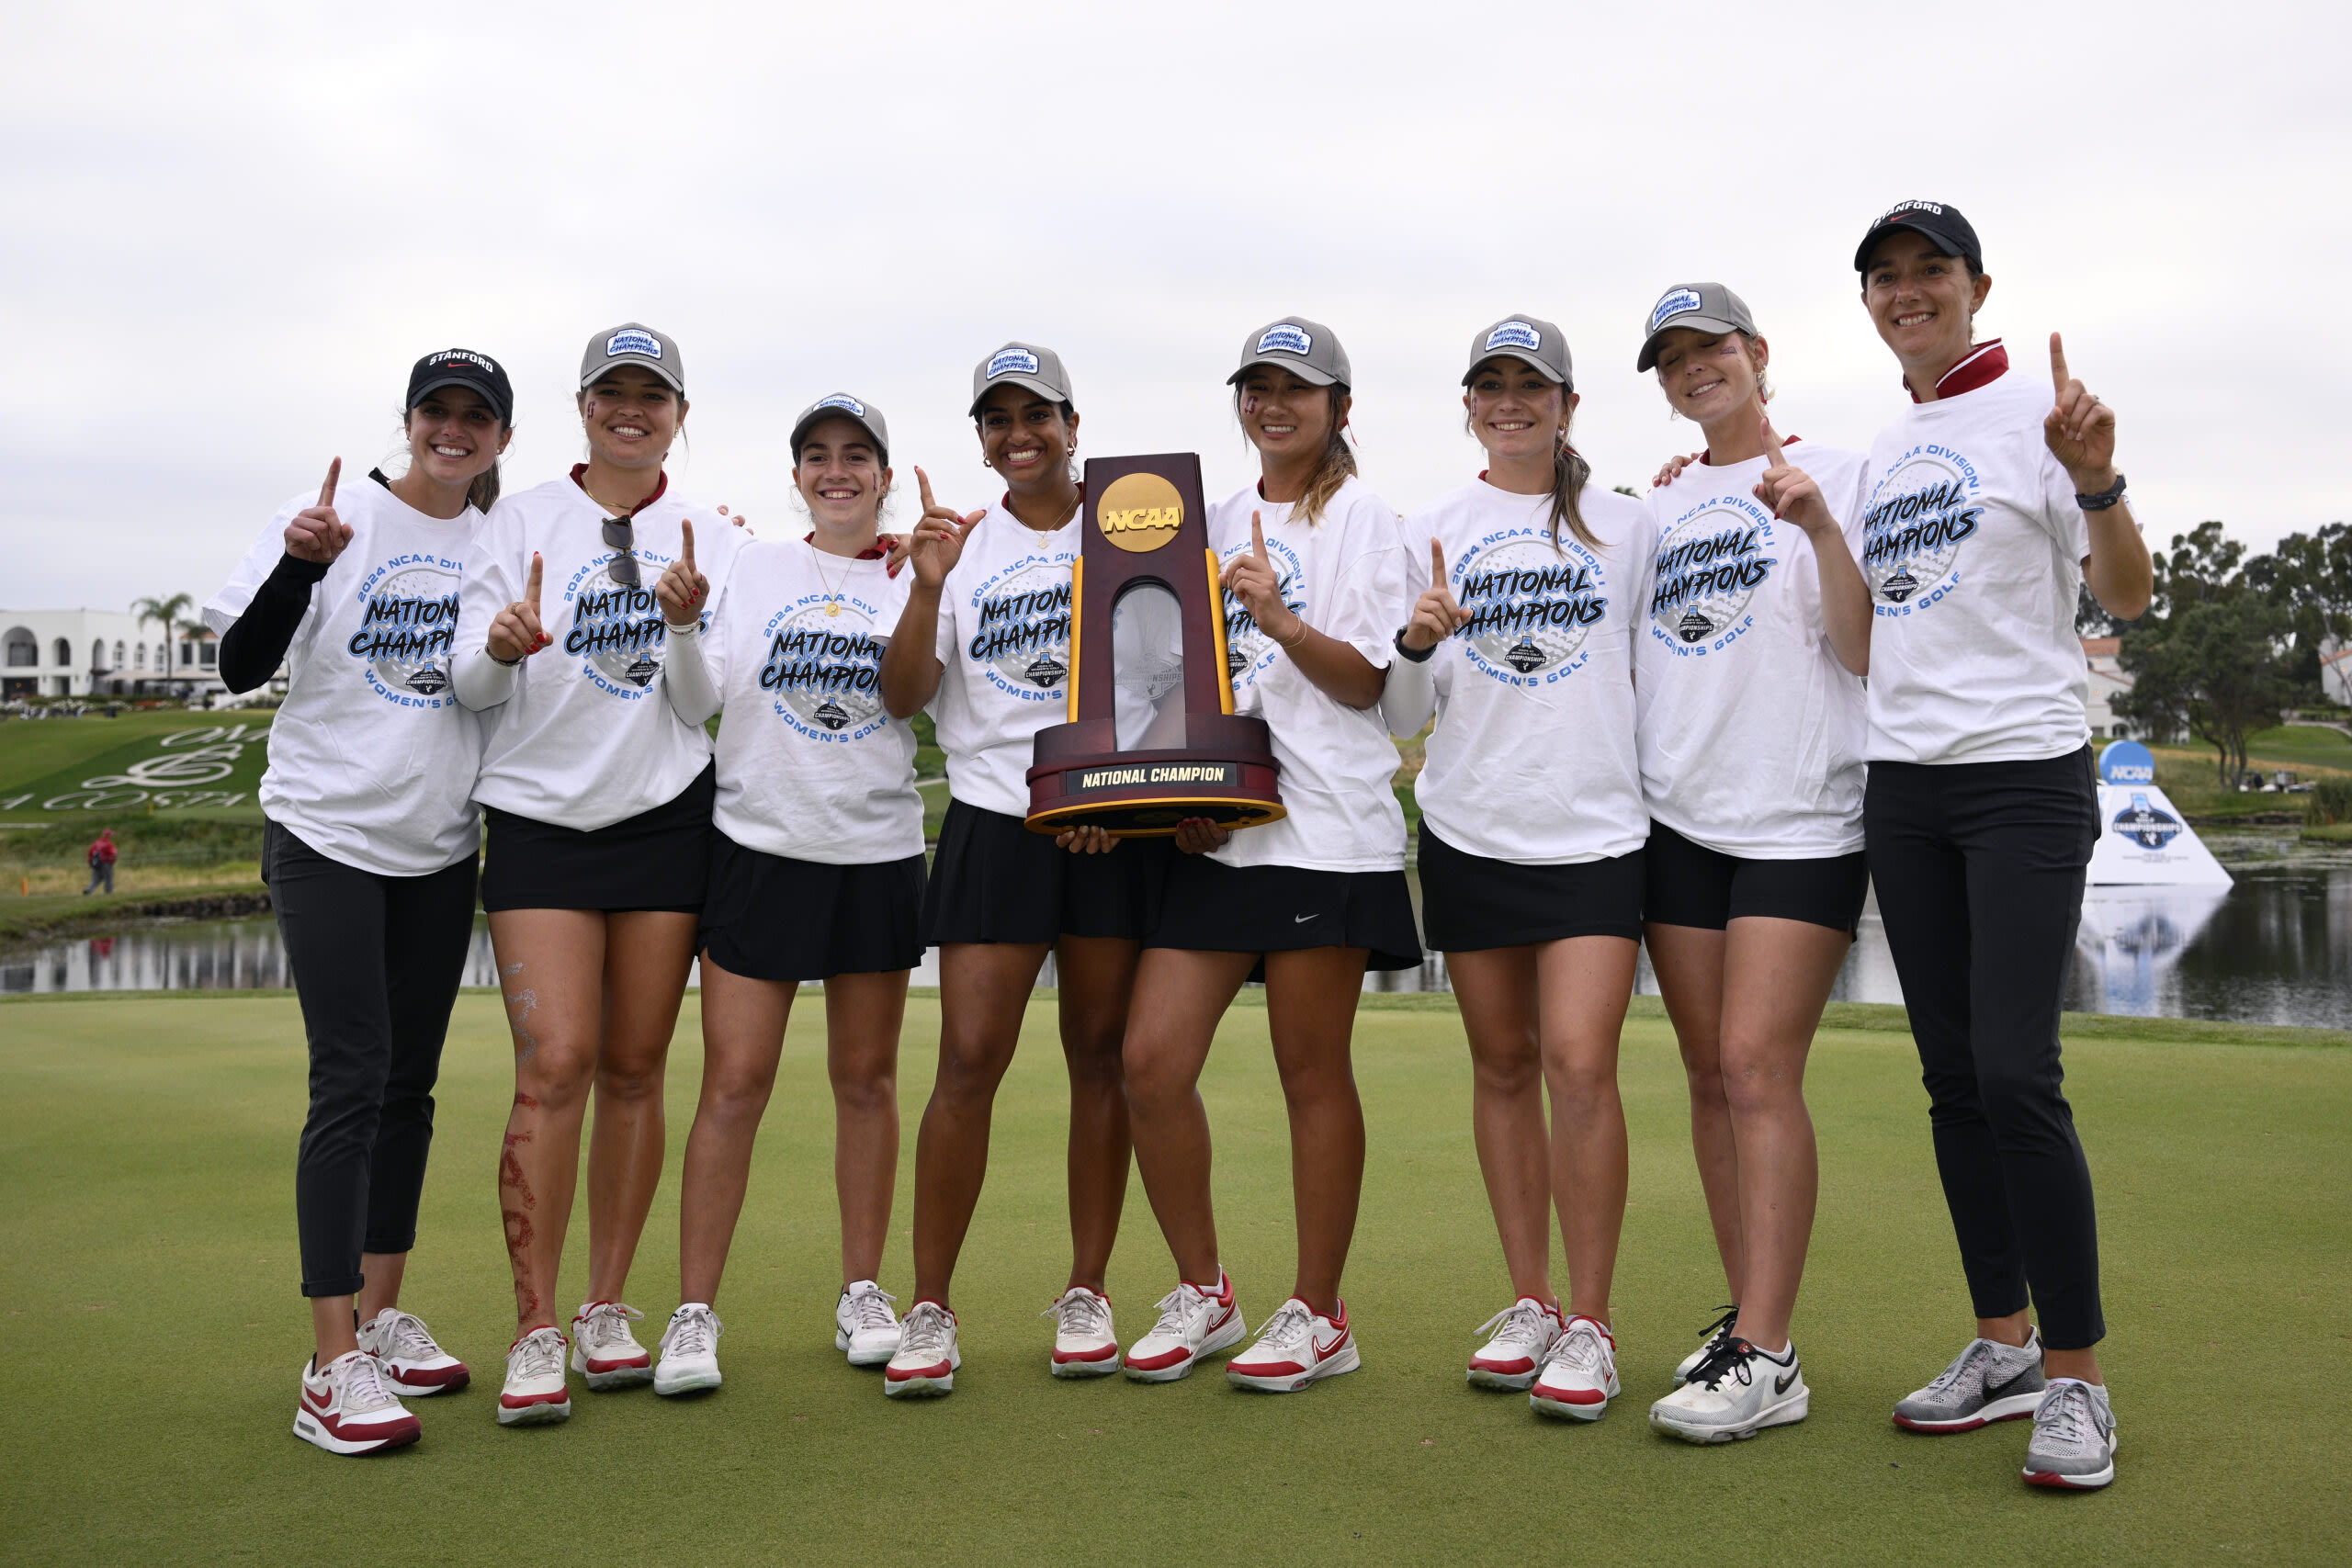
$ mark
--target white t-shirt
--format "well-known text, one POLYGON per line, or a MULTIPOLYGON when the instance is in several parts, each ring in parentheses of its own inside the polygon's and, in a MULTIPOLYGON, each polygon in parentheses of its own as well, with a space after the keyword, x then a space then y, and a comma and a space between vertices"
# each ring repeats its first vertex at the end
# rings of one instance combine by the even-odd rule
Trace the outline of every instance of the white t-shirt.
POLYGON ((537 821, 590 831, 643 813, 676 798, 709 763, 711 745, 706 731, 680 721, 657 688, 667 633, 653 585, 682 547, 682 520, 695 524, 697 568, 710 580, 715 602, 744 538, 724 517, 663 492, 633 518, 640 585, 633 589, 613 581, 605 568, 619 554, 601 540, 605 511, 566 477, 503 499, 492 509, 468 559, 461 597, 460 664, 490 659, 484 645, 491 621, 523 592, 535 550, 544 558, 540 620, 552 642, 516 667, 512 696, 483 713, 489 727, 476 801, 537 821))
POLYGON ((967 535, 958 562, 943 583, 934 649, 944 672, 931 708, 945 760, 951 797, 987 811, 1026 818, 1030 803, 1026 773, 1034 762, 1034 737, 1042 728, 1067 722, 1071 648, 1072 566, 1078 556, 1083 505, 1060 529, 1034 532, 1012 513, 1001 497, 967 535))
POLYGON ((1945 380, 1959 386, 1966 370, 1993 378, 1907 409, 1873 442, 1860 561, 1875 608, 1868 698, 1869 759, 1930 763, 2040 760, 2064 755, 2087 745, 2087 663, 2074 625, 2089 533, 2070 477, 2043 443, 2043 421, 2054 400, 2049 383, 2009 370, 1998 342, 1983 345, 1945 380))
POLYGON ((724 592, 715 595, 701 652, 726 707, 717 741, 716 824, 735 842, 774 855, 828 864, 859 864, 901 860, 923 852, 922 802, 912 780, 916 739, 910 723, 890 719, 881 704, 880 661, 907 600, 911 572, 890 579, 883 560, 820 556, 809 542, 750 543, 738 554, 724 592))
MULTIPOLYGON (((383 875, 419 875, 439 871, 478 852, 480 820, 471 797, 482 748, 481 722, 453 696, 450 671, 462 574, 482 515, 471 508, 446 522, 413 511, 374 479, 339 489, 334 508, 353 537, 317 584, 288 649, 289 693, 268 734, 268 764, 258 793, 265 814, 331 859, 383 875)), ((317 502, 311 491, 286 502, 203 613, 207 626, 222 634, 242 616, 284 554, 284 530, 295 514, 317 502)))
MULTIPOLYGON (((1238 831, 1213 857, 1234 866, 1272 864, 1341 872, 1402 870, 1405 846, 1404 819, 1392 787, 1398 759, 1377 708, 1354 709, 1322 692, 1258 626, 1239 599, 1223 595, 1236 714, 1260 717, 1269 725, 1286 818, 1238 831)), ((1410 613, 1411 598, 1396 513, 1358 478, 1349 478, 1313 525, 1294 517, 1293 504, 1262 501, 1254 484, 1209 507, 1209 542, 1224 564, 1252 549, 1252 515, 1260 517, 1283 602, 1312 628, 1357 649, 1374 667, 1385 670, 1394 657, 1393 638, 1410 613)))
MULTIPOLYGON (((1777 521, 1752 491, 1769 465, 1763 457, 1720 467, 1697 462, 1647 497, 1655 542, 1644 619, 1635 638, 1636 729, 1644 787, 1651 817, 1693 841, 1723 853, 1748 859, 1810 859, 1847 854, 1861 849, 1863 682, 1840 665, 1824 631, 1818 569, 1809 536, 1793 524, 1777 521)), ((1866 459, 1859 453, 1792 440, 1784 457, 1813 478, 1859 558, 1866 459)))
POLYGON ((1456 602, 1473 618, 1433 649, 1428 667, 1437 694, 1436 720, 1415 791, 1424 821, 1445 843, 1473 855, 1530 864, 1572 863, 1625 855, 1644 845, 1649 832, 1634 740, 1632 627, 1645 597, 1650 518, 1643 503, 1588 483, 1579 495, 1579 511, 1600 547, 1587 547, 1563 525, 1555 549, 1550 525, 1551 496, 1506 492, 1480 478, 1404 523, 1414 599, 1428 587, 1430 538, 1441 543, 1456 602))

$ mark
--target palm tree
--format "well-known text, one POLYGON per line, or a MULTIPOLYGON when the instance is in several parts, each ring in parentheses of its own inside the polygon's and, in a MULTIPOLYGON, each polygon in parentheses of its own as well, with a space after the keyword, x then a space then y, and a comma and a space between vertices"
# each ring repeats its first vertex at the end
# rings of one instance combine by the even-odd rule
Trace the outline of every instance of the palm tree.
POLYGON ((136 600, 130 607, 131 613, 139 617, 141 626, 151 619, 161 622, 165 627, 164 679, 170 680, 175 667, 172 650, 176 626, 186 619, 195 604, 192 595, 180 592, 166 598, 148 597, 136 600))

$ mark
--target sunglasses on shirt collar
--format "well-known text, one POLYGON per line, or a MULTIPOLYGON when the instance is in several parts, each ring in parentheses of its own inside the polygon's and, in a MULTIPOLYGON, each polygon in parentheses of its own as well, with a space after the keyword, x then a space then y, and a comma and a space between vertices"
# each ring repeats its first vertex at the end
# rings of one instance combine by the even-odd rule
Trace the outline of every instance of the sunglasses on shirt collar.
POLYGON ((641 587, 640 563, 634 553, 634 532, 632 520, 608 517, 602 523, 602 538, 606 546, 621 552, 607 564, 605 570, 608 577, 616 583, 632 588, 641 587))

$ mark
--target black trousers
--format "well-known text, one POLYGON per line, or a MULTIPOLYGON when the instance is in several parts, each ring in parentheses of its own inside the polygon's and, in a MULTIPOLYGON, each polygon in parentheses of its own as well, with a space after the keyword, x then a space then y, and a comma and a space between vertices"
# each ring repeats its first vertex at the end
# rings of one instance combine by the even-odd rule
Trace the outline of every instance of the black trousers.
POLYGON ((2086 868, 2098 828, 2091 755, 2089 749, 2047 761, 1932 765, 1872 762, 1863 817, 1870 870, 1922 1066, 1938 1165, 1977 1316, 2002 1317, 2035 1305, 2045 1344, 2059 1350, 2087 1348, 2103 1337, 2093 1195, 2088 1167, 2063 1090, 2058 1026, 2064 981, 2080 916, 2086 868))
POLYGON ((412 1249, 432 1134, 435 1085, 447 1028, 472 936, 478 867, 473 856, 435 874, 410 877, 381 875, 331 860, 277 823, 266 827, 263 864, 303 1015, 310 1052, 310 1109, 297 1153, 296 1204, 305 1297, 356 1294, 363 1284, 361 1253, 399 1254, 412 1249))

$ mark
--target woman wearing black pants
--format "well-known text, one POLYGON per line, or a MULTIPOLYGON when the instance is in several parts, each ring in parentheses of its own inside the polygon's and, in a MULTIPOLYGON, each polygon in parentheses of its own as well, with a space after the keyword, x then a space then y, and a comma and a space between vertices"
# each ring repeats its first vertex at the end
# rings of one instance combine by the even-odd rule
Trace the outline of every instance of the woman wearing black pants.
POLYGON ((397 480, 378 472, 338 493, 339 458, 312 502, 289 501, 205 612, 221 639, 220 675, 232 692, 257 688, 286 662, 291 676, 259 795, 267 818, 263 863, 302 1009, 310 1049, 310 1110, 298 1153, 296 1195, 305 1295, 312 1301, 316 1352, 304 1372, 295 1433, 332 1453, 362 1454, 414 1441, 421 1429, 399 1399, 462 1389, 469 1375, 398 1302, 429 1151, 439 1056, 472 931, 480 827, 470 795, 481 754, 480 728, 448 689, 459 577, 476 528, 498 491, 497 460, 511 434, 512 391, 503 370, 485 356, 453 349, 424 358, 412 371, 405 419, 411 464, 397 480))
POLYGON ((1971 321, 1991 290, 1973 228, 1948 205, 1906 201, 1874 222, 1855 255, 1865 308, 1901 365, 1914 406, 1873 444, 1861 565, 1873 600, 1864 830, 1869 863, 1928 1089, 1937 1158, 1977 1318, 1975 1337, 1939 1376, 1895 1407, 1894 1421, 1918 1432, 1955 1432, 2030 1415, 2035 1422, 2023 1474, 2032 1483, 2086 1490, 2112 1482, 2115 1421, 2094 1348, 2103 1336, 2091 1179, 2062 1085, 2057 1014, 2098 825, 2085 705, 2088 676, 2073 622, 2081 584, 2120 619, 2142 615, 2152 592, 2152 566, 2114 466, 2114 413, 2069 376, 2058 334, 2050 336, 2050 386, 2028 364, 2013 371, 2000 340, 1975 344, 1971 321))

